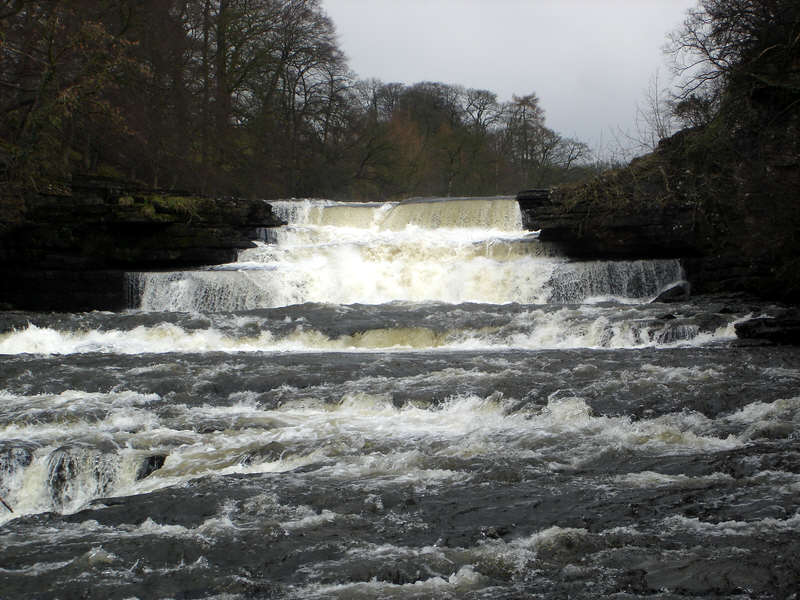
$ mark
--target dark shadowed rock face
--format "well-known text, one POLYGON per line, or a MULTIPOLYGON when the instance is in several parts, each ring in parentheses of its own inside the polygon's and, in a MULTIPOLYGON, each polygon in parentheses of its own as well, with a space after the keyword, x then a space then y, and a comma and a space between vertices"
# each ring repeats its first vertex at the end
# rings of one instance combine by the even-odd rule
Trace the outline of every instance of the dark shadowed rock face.
POLYGON ((743 322, 735 324, 735 332, 740 339, 761 340, 780 345, 800 345, 800 310, 795 309, 786 311, 774 316, 753 318, 743 322))
POLYGON ((800 301, 800 271, 797 258, 800 253, 800 205, 797 201, 800 177, 800 113, 766 120, 761 128, 754 125, 729 130, 721 127, 688 129, 662 141, 655 152, 633 160, 627 167, 609 171, 585 183, 560 186, 551 190, 528 190, 517 194, 526 229, 540 230, 540 240, 556 246, 567 256, 584 259, 680 258, 694 293, 743 293, 783 301, 800 301))
POLYGON ((270 205, 263 201, 234 198, 210 198, 140 189, 125 183, 100 179, 77 182, 54 193, 22 193, 0 196, 0 274, 4 282, 0 292, 0 307, 34 310, 113 310, 125 307, 124 272, 137 270, 188 268, 234 261, 239 249, 251 247, 259 228, 283 225, 273 214, 270 205))
POLYGON ((679 281, 661 290, 658 295, 652 302, 657 302, 666 303, 683 301, 689 298, 691 286, 688 281, 679 281))
POLYGON ((693 209, 691 205, 648 205, 643 210, 629 211, 621 210, 612 204, 604 205, 577 194, 574 187, 548 190, 529 190, 521 192, 517 196, 523 216, 523 224, 526 229, 540 230, 540 240, 555 244, 568 256, 587 259, 627 259, 672 258, 696 255, 698 250, 694 235, 693 209))
POLYGON ((146 457, 140 462, 135 475, 135 479, 138 481, 147 477, 162 467, 167 459, 166 455, 159 454, 146 457))

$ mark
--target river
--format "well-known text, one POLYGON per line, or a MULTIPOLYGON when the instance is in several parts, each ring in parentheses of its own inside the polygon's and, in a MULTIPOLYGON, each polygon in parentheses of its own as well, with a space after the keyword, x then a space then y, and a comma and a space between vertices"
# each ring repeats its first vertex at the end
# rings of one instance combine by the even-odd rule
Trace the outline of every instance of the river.
POLYGON ((299 598, 798 598, 800 560, 800 351, 736 341, 734 323, 770 311, 770 305, 736 298, 698 298, 667 304, 652 301, 659 291, 684 276, 678 261, 572 262, 522 228, 517 204, 511 197, 358 204, 311 200, 272 203, 289 226, 269 232, 234 263, 196 271, 129 274, 130 310, 74 314, 0 313, 0 494, 10 508, 0 506, 0 598, 299 598))

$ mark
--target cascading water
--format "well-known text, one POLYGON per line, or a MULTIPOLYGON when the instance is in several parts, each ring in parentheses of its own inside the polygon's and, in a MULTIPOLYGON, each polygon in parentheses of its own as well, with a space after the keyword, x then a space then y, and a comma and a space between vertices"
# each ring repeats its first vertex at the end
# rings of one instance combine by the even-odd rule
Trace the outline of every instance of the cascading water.
POLYGON ((638 301, 654 297, 662 287, 682 278, 678 260, 621 262, 593 264, 568 263, 522 228, 518 204, 514 198, 474 198, 439 200, 419 200, 381 204, 334 203, 324 201, 276 202, 273 209, 291 225, 275 234, 275 242, 242 252, 237 263, 212 270, 177 273, 141 273, 130 277, 136 305, 146 310, 223 311, 273 307, 307 303, 377 304, 395 301, 463 303, 582 303, 593 296, 638 301))
POLYGON ((738 299, 700 298, 668 304, 650 302, 660 289, 683 277, 678 260, 572 262, 521 228, 517 203, 509 197, 380 203, 352 203, 311 200, 274 202, 274 210, 290 225, 270 232, 235 263, 186 272, 130 274, 130 311, 71 314, 0 313, 0 496, 14 512, 0 505, 0 597, 7 598, 531 598, 789 598, 800 578, 800 475, 798 471, 800 350, 735 344, 733 323, 771 307, 738 299))

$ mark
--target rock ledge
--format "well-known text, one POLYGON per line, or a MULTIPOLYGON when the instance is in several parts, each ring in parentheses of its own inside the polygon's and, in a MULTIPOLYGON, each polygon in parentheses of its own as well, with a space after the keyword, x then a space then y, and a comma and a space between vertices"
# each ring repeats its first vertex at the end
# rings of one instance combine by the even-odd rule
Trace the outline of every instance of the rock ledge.
POLYGON ((142 270, 181 269, 234 261, 239 249, 251 247, 260 234, 259 229, 284 225, 274 214, 270 205, 262 200, 198 197, 186 193, 144 189, 126 182, 96 178, 77 181, 43 193, 4 193, 0 198, 0 272, 4 282, 0 295, 0 309, 73 311, 94 310, 118 310, 126 307, 125 272, 142 270))

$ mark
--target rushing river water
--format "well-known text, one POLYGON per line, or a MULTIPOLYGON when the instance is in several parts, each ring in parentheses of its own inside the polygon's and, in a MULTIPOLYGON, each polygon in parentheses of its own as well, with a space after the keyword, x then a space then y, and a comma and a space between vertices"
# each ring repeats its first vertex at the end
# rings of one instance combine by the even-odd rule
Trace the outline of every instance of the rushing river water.
POLYGON ((198 271, 130 274, 131 310, 122 313, 40 314, 9 312, 0 316, 0 495, 14 512, 0 505, 0 598, 488 598, 799 598, 800 563, 800 351, 736 343, 733 324, 771 308, 733 299, 697 299, 678 304, 651 303, 658 291, 683 276, 677 261, 569 262, 521 228, 516 201, 504 198, 371 204, 300 201, 273 204, 289 224, 228 265, 198 271))

